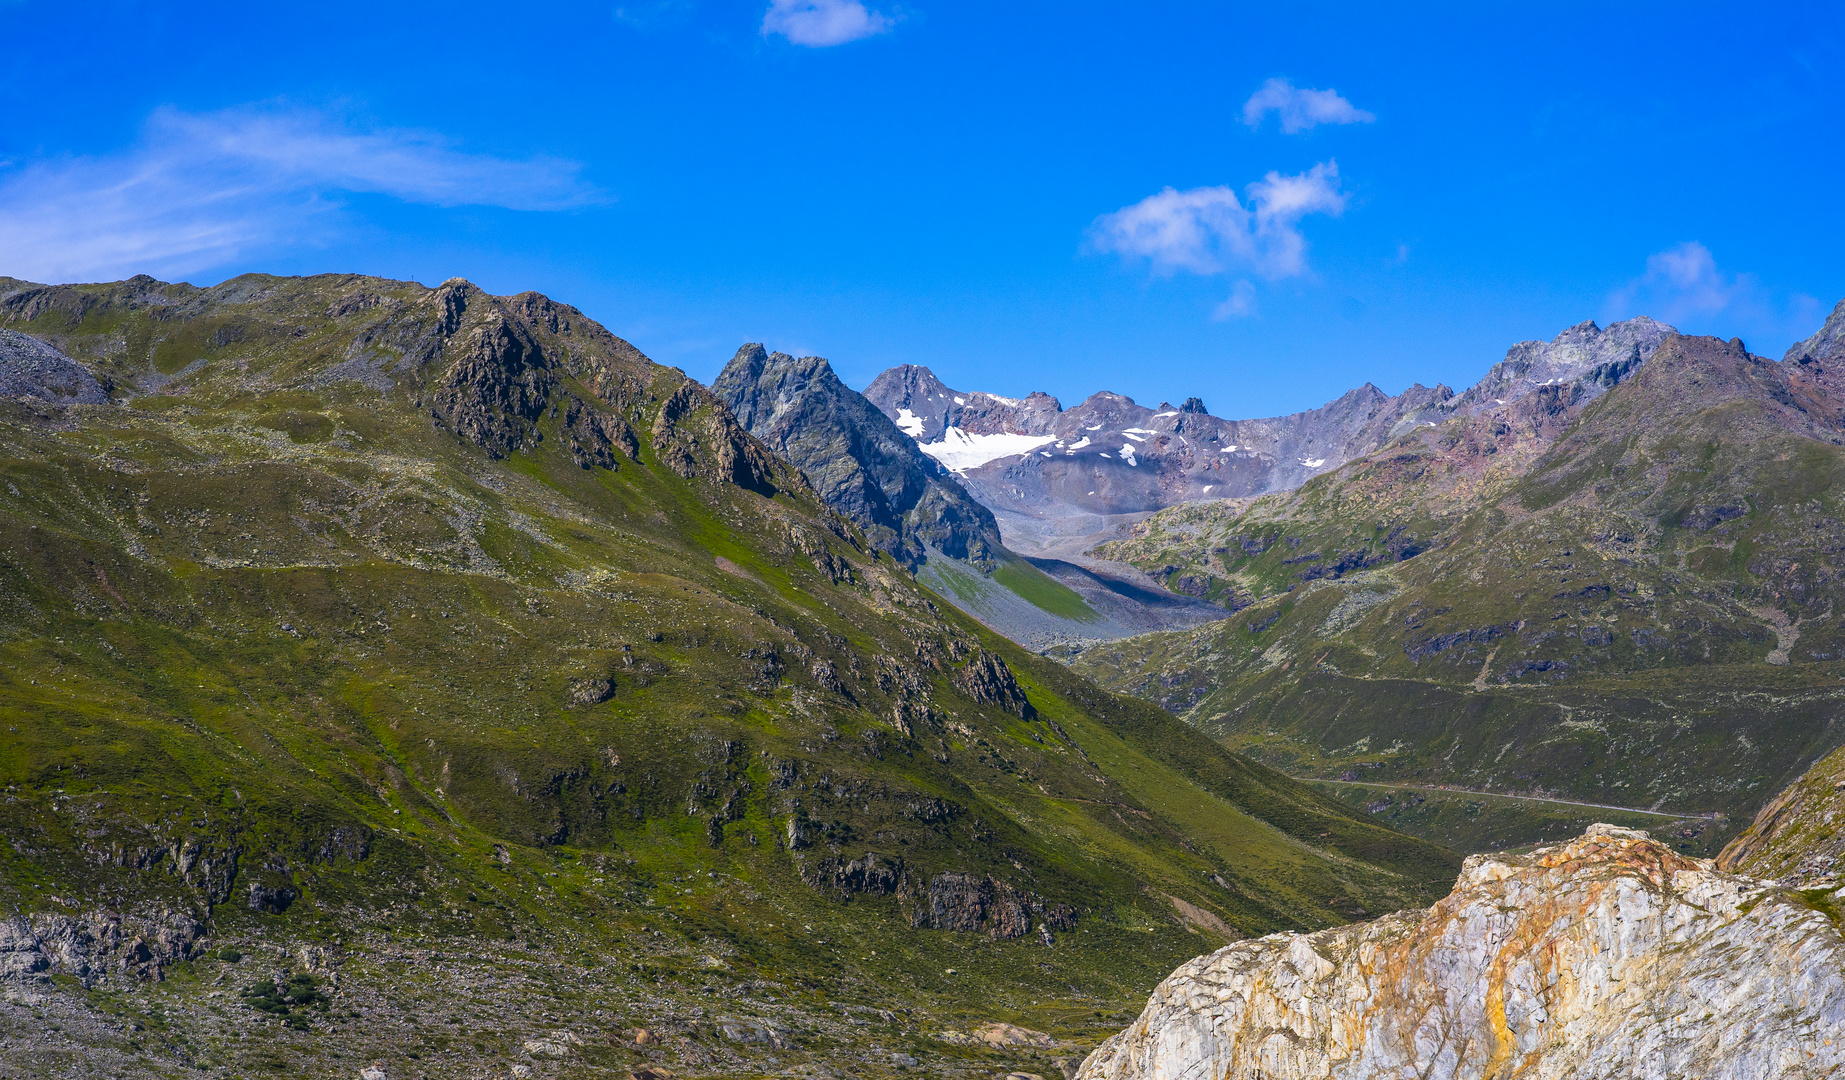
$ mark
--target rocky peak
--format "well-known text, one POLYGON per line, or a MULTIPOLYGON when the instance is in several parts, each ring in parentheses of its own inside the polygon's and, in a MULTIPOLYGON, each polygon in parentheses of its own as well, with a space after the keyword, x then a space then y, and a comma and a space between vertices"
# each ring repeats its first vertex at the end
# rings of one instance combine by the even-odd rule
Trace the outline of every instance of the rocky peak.
POLYGON ((1604 330, 1591 320, 1567 328, 1549 341, 1521 341, 1508 348, 1505 358, 1490 369, 1485 377, 1453 402, 1453 411, 1468 414, 1493 411, 1546 387, 1566 384, 1573 404, 1594 398, 1632 374, 1656 349, 1673 328, 1643 316, 1613 324, 1604 330))
POLYGON ((1597 824, 1576 840, 1520 855, 1472 856, 1449 896, 1431 908, 1307 935, 1287 933, 1236 943, 1183 965, 1158 986, 1136 1023, 1091 1054, 1077 1075, 1084 1080, 1193 1077, 1416 1077, 1452 1080, 1509 1076, 1584 1080, 1702 1076, 1771 1077, 1827 1076, 1845 1068, 1845 941, 1837 924, 1804 897, 1678 854, 1642 832, 1597 824))
POLYGON ((1842 299, 1835 307, 1820 329, 1807 339, 1790 347, 1783 358, 1784 362, 1798 362, 1804 357, 1823 362, 1834 362, 1845 360, 1845 299, 1842 299))
POLYGON ((943 442, 951 428, 974 435, 1019 434, 1045 435, 1053 431, 1062 408, 1055 397, 1035 391, 1022 400, 982 391, 959 391, 946 386, 926 367, 903 365, 880 374, 865 390, 864 397, 919 443, 927 445, 943 442))
MULTIPOLYGON (((796 358, 753 343, 742 346, 711 387, 749 431, 806 474, 826 504, 862 526, 873 543, 912 567, 923 562, 930 546, 952 556, 984 564, 999 557, 999 531, 990 511, 972 498, 885 413, 843 383, 823 357, 796 358)), ((908 367, 891 379, 898 400, 924 401, 917 394, 939 384, 925 368, 908 367)))

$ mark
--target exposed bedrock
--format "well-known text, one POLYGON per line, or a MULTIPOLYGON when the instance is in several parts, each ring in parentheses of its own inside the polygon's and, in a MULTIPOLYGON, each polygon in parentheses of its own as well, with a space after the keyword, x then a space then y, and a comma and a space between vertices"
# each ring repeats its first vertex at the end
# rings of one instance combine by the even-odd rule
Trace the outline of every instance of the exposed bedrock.
POLYGON ((1719 872, 1711 861, 1687 858, 1637 832, 1597 824, 1579 839, 1519 856, 1470 857, 1452 893, 1434 906, 1308 935, 1285 933, 1237 943, 1183 965, 1158 986, 1137 1022, 1092 1053, 1080 1070, 1082 1080, 1242 1078, 1574 1078, 1785 1078, 1845 1074, 1845 940, 1829 915, 1842 897, 1784 890, 1770 882, 1719 872))

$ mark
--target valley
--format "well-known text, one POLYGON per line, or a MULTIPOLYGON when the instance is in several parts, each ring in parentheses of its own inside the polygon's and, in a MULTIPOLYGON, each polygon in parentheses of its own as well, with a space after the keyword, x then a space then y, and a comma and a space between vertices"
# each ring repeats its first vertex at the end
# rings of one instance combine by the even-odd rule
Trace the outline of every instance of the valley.
POLYGON ((388 1076, 711 1073, 1048 1070, 1122 1021, 1154 979, 1187 956, 1238 936, 1334 924, 1439 896, 1459 864, 1449 849, 1404 835, 1218 745, 1154 706, 1112 694, 985 629, 921 586, 877 535, 828 509, 808 478, 747 433, 713 394, 547 297, 336 275, 314 278, 241 277, 207 290, 143 278, 92 287, 0 282, 1 356, 13 395, 0 406, 0 724, 4 724, 0 969, 6 979, 8 1062, 17 1075, 340 1075, 380 1062, 388 1076), (1002 1021, 1043 1036, 990 1035, 1002 1021))

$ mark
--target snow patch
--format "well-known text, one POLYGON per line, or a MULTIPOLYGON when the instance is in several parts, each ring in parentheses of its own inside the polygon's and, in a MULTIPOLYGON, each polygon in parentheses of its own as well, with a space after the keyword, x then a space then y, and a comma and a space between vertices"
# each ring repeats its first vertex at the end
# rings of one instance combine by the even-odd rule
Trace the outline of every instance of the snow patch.
POLYGON ((920 449, 954 472, 961 473, 1000 458, 1025 455, 1054 440, 1054 436, 1041 436, 1006 433, 998 434, 971 434, 957 427, 946 427, 941 441, 920 445, 920 449))
POLYGON ((1238 444, 1232 444, 1220 449, 1220 453, 1235 453, 1239 448, 1238 444))
POLYGON ((953 400, 956 405, 964 405, 965 403, 963 398, 958 396, 953 398, 953 400))
POLYGON ((1317 468, 1325 464, 1325 459, 1303 459, 1301 463, 1307 467, 1312 468, 1317 468))
POLYGON ((1180 415, 1179 411, 1170 411, 1168 412, 1162 412, 1154 414, 1154 418, 1165 418, 1180 415))
POLYGON ((925 421, 906 408, 899 408, 896 423, 898 427, 913 438, 921 438, 925 425, 925 421))
POLYGON ((1131 466, 1137 466, 1136 453, 1136 447, 1130 442, 1124 442, 1120 451, 1123 460, 1131 466))
POLYGON ((1145 442, 1145 436, 1133 434, 1131 431, 1124 431, 1123 433, 1126 438, 1138 442, 1145 442))
POLYGON ((1158 433, 1150 429, 1129 428, 1122 431, 1125 434, 1145 436, 1158 433))
POLYGON ((1080 441, 1070 444, 1068 450, 1072 452, 1091 445, 1091 440, 1085 435, 1080 441))
POLYGON ((988 392, 982 391, 977 393, 981 396, 986 397, 1012 407, 1017 407, 1022 405, 1022 399, 1015 399, 995 394, 988 392))

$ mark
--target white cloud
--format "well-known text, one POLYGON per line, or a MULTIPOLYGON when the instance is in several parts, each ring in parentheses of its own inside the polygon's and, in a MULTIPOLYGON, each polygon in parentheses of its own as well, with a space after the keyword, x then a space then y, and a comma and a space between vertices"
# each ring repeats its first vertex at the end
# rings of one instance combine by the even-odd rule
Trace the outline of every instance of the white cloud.
POLYGON ((1288 79, 1271 78, 1247 100, 1243 109, 1243 122, 1252 127, 1259 126, 1269 112, 1278 114, 1282 132, 1297 133, 1322 124, 1370 123, 1377 119, 1373 113, 1358 109, 1335 91, 1295 88, 1288 79))
POLYGON ((1239 280, 1235 284, 1229 297, 1214 309, 1213 318, 1219 321, 1253 316, 1256 311, 1254 285, 1247 280, 1239 280))
POLYGON ((1271 280, 1306 274, 1306 242, 1297 225, 1309 213, 1341 214, 1348 198, 1340 189, 1336 163, 1328 160, 1301 174, 1285 176, 1273 171, 1245 188, 1251 205, 1245 206, 1227 185, 1179 191, 1169 187, 1133 205, 1098 218, 1091 230, 1091 242, 1097 249, 1147 259, 1157 271, 1169 274, 1182 270, 1205 276, 1243 267, 1271 280))
POLYGON ((1643 314, 1691 332, 1711 332, 1728 337, 1740 332, 1756 337, 1766 335, 1778 340, 1785 335, 1803 337, 1818 325, 1821 304, 1805 294, 1782 295, 1763 286, 1751 273, 1729 274, 1720 268, 1712 252, 1700 242, 1689 241, 1647 257, 1645 273, 1611 293, 1604 307, 1604 317, 1611 321, 1643 314))
POLYGON ((602 201, 602 195, 579 179, 575 163, 547 158, 517 160, 458 151, 437 134, 401 129, 361 128, 326 113, 290 108, 242 108, 205 115, 162 110, 151 116, 140 144, 113 155, 46 160, 0 173, 0 274, 52 281, 107 278, 135 273, 180 274, 222 264, 246 253, 322 242, 338 228, 341 195, 363 193, 440 206, 495 206, 519 210, 557 210, 602 201))
POLYGON ((883 33, 894 25, 890 18, 869 9, 859 0, 772 0, 761 27, 763 34, 780 34, 792 43, 812 47, 832 46, 883 33))
POLYGON ((1701 315, 1713 315, 1731 307, 1747 289, 1740 278, 1725 275, 1719 271, 1712 253, 1701 243, 1692 241, 1648 257, 1646 273, 1616 293, 1616 302, 1637 300, 1642 296, 1664 307, 1657 309, 1665 322, 1677 323, 1701 315))

